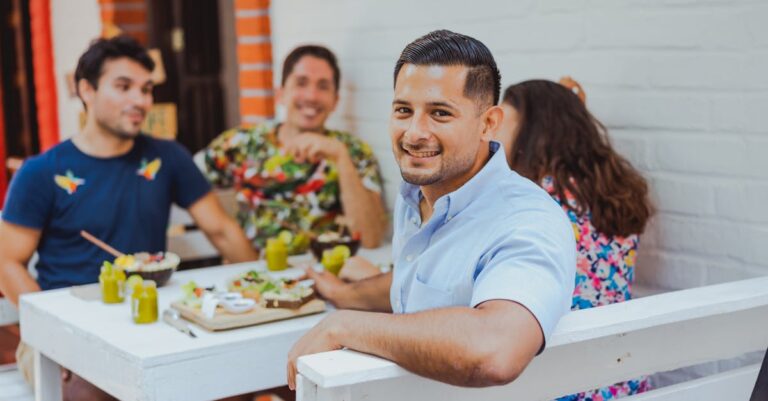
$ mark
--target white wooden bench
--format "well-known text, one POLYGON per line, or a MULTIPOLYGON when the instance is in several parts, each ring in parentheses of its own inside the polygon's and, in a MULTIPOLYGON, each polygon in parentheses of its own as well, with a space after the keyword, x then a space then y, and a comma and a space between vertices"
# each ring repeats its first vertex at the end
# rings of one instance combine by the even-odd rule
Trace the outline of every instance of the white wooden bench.
MULTIPOLYGON (((551 400, 559 396, 595 388, 642 375, 666 371, 710 361, 727 359, 768 348, 768 276, 748 280, 660 294, 603 307, 574 312, 562 318, 545 352, 538 356, 515 382, 505 386, 478 389, 460 388, 417 376, 389 361, 349 350, 335 351, 301 357, 298 362, 297 399, 301 401, 360 400, 372 401, 383 400, 551 400)), ((633 401, 698 401, 715 400, 748 401, 759 370, 757 364, 670 386, 625 399, 633 401)))

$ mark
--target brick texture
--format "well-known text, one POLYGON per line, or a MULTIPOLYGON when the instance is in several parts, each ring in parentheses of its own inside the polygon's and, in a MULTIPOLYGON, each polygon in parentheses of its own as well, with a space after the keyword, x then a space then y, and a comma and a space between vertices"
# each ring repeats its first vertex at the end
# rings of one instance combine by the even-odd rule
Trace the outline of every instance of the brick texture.
POLYGON ((590 110, 607 125, 616 148, 644 173, 651 185, 658 212, 642 240, 637 279, 642 283, 671 289, 684 288, 768 274, 768 259, 765 244, 768 239, 768 212, 764 209, 768 192, 768 127, 765 118, 768 102, 768 6, 752 1, 667 1, 560 0, 548 2, 487 0, 468 5, 462 0, 443 0, 371 2, 297 0, 271 3, 275 60, 279 60, 297 44, 309 42, 326 44, 338 54, 342 71, 342 99, 329 125, 353 132, 371 143, 379 158, 385 178, 388 205, 393 205, 400 178, 390 150, 387 129, 394 63, 403 47, 418 36, 443 27, 469 34, 485 42, 493 51, 502 72, 504 86, 530 78, 556 79, 572 74, 586 88, 590 110))

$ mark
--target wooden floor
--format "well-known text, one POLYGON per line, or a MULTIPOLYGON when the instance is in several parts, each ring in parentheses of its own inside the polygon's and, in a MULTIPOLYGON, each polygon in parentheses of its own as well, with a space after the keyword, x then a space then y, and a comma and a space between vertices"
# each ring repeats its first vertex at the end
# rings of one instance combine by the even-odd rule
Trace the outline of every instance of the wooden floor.
POLYGON ((11 325, 7 326, 0 326, 0 366, 15 362, 15 351, 18 345, 20 336, 19 333, 19 329, 18 325, 11 325))

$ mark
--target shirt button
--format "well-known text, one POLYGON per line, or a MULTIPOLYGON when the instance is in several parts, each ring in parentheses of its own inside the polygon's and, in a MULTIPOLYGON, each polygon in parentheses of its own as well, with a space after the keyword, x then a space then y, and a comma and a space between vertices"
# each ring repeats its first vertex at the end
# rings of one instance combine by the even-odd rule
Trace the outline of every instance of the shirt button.
POLYGON ((412 218, 414 219, 411 219, 412 224, 414 225, 418 225, 418 220, 416 218, 412 218))
POLYGON ((414 256, 413 255, 409 255, 406 257, 406 261, 408 262, 412 262, 414 258, 414 256))

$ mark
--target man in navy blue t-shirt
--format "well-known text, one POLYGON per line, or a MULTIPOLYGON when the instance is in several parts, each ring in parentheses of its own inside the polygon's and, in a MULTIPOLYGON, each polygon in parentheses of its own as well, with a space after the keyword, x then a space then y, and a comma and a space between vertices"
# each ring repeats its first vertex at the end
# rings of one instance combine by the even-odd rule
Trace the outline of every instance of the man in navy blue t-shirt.
POLYGON ((12 303, 17 304, 19 296, 24 293, 96 282, 101 264, 113 257, 80 237, 80 230, 85 230, 125 253, 165 251, 170 205, 175 203, 187 209, 197 224, 226 259, 233 262, 253 260, 258 256, 237 223, 226 214, 187 151, 175 142, 155 139, 140 134, 140 128, 153 101, 151 74, 154 64, 144 48, 129 37, 96 40, 80 58, 75 75, 78 94, 86 108, 87 120, 81 132, 44 153, 26 161, 14 177, 4 206, 0 228, 0 290, 12 303), (37 282, 26 271, 26 265, 36 250, 39 255, 37 282))
POLYGON ((152 103, 151 72, 154 66, 145 49, 128 37, 97 40, 79 60, 75 76, 78 93, 86 108, 87 120, 82 132, 42 154, 27 160, 12 181, 3 211, 0 227, 0 290, 15 304, 22 293, 96 282, 101 264, 113 257, 79 236, 80 230, 86 230, 124 253, 165 251, 170 207, 173 202, 188 209, 195 221, 227 260, 235 262, 255 259, 257 255, 236 222, 227 216, 186 150, 176 142, 156 139, 140 134, 140 128, 152 103), (37 283, 30 277, 24 266, 36 250, 39 256, 37 283))

